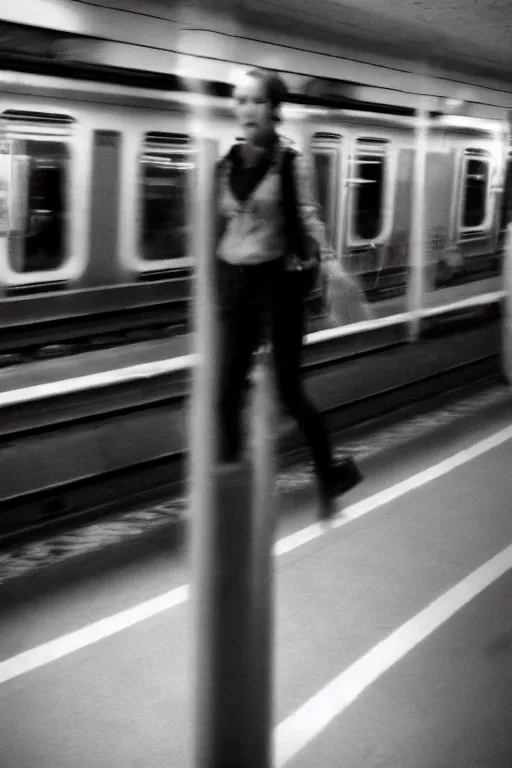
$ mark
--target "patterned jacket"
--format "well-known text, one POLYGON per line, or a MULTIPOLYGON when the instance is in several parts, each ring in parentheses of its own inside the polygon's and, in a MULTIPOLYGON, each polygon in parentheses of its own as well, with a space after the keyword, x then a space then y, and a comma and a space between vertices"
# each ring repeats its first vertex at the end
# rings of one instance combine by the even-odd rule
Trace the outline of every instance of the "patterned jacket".
POLYGON ((333 258, 332 252, 327 246, 324 226, 319 216, 319 207, 315 200, 312 172, 306 158, 280 136, 273 149, 273 155, 269 170, 246 200, 242 202, 232 193, 229 182, 234 153, 241 150, 241 143, 236 143, 218 165, 217 190, 217 203, 219 211, 219 223, 217 252, 220 258, 233 264, 250 265, 285 257, 288 269, 294 269, 309 266, 319 259, 333 258), (283 186, 283 164, 286 160, 286 152, 291 165, 296 201, 296 211, 299 217, 299 228, 291 209, 290 195, 283 186))

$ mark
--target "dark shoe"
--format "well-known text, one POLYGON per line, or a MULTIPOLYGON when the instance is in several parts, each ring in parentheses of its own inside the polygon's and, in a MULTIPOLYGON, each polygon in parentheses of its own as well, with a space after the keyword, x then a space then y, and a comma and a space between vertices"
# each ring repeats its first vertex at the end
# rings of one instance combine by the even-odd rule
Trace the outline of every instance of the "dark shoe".
POLYGON ((329 480, 320 490, 320 502, 319 519, 324 520, 331 519, 337 512, 336 498, 341 495, 349 491, 359 484, 364 478, 355 461, 350 457, 346 457, 340 461, 336 462, 332 468, 329 480))
POLYGON ((331 475, 331 492, 335 495, 340 495, 347 492, 357 486, 365 478, 352 457, 346 457, 335 463, 331 475))
POLYGON ((320 491, 320 497, 319 518, 321 521, 325 521, 329 520, 335 516, 338 512, 338 508, 336 504, 336 496, 329 493, 324 490, 320 491))

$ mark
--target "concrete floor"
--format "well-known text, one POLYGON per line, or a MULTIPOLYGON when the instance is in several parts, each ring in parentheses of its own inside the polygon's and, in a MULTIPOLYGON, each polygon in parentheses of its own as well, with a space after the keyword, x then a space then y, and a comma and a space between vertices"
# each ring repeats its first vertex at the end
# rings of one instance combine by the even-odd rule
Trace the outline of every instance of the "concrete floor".
MULTIPOLYGON (((188 583, 191 576, 186 551, 169 552, 163 549, 111 567, 93 570, 39 587, 36 575, 30 592, 11 593, 0 614, 0 739, 2 768, 153 768, 189 766, 188 745, 191 719, 191 631, 189 605, 185 598, 103 638, 96 623, 188 583), (73 631, 87 628, 77 650, 70 652, 73 631), (47 663, 48 647, 58 651, 55 660, 47 663), (27 657, 34 668, 22 673, 27 657)), ((276 559, 275 693, 275 725, 280 724, 319 691, 422 610, 512 543, 512 441, 507 441, 418 487, 342 526, 331 529, 276 559)), ((512 635, 511 572, 507 572, 478 594, 390 667, 303 746, 288 764, 301 767, 385 768, 510 767, 512 751, 512 635)), ((374 465, 368 480, 347 499, 347 513, 371 496, 400 483, 507 427, 511 419, 503 413, 477 418, 440 439, 419 439, 399 448, 374 465)), ((278 537, 289 536, 314 522, 314 495, 304 490, 301 507, 295 505, 280 521, 278 537)))

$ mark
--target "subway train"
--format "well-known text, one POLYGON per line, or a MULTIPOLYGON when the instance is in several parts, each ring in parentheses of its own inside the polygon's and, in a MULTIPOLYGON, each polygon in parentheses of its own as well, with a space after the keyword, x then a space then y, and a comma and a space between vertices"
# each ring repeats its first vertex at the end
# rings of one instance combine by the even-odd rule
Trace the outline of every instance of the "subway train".
MULTIPOLYGON (((225 151, 237 134, 231 111, 229 83, 216 81, 213 62, 208 92, 199 99, 174 72, 163 81, 148 74, 143 88, 135 75, 120 82, 100 83, 82 68, 80 78, 44 73, 1 71, 0 126, 3 189, 0 193, 0 249, 0 323, 4 331, 0 349, 8 363, 23 347, 36 349, 61 342, 96 343, 103 336, 121 341, 138 332, 140 338, 187 331, 194 260, 189 236, 195 222, 189 191, 196 161, 198 131, 207 121, 209 137, 217 141, 219 154, 225 151)), ((403 313, 407 308, 414 158, 417 130, 413 96, 405 107, 384 103, 376 88, 359 89, 331 79, 290 75, 291 99, 285 107, 282 133, 306 154, 314 170, 317 198, 330 243, 348 271, 357 278, 376 317, 403 313), (379 100, 367 99, 373 89, 379 100)), ((502 238, 509 210, 512 181, 512 154, 503 121, 430 111, 425 174, 425 291, 433 295, 442 290, 443 302, 500 288, 502 238)), ((319 291, 311 296, 310 329, 326 328, 330 323, 319 291)))

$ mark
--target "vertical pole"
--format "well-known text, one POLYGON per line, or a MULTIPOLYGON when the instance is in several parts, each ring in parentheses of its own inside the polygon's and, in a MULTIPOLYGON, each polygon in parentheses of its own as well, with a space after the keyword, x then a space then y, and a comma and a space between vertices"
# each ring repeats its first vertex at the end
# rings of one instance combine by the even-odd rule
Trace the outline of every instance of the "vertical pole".
POLYGON ((409 255, 411 272, 408 287, 408 310, 411 314, 409 330, 409 338, 412 342, 419 337, 421 330, 421 311, 424 304, 426 263, 425 258, 425 212, 426 198, 425 194, 426 182, 426 163, 428 140, 428 97, 420 95, 420 104, 416 112, 415 129, 415 149, 414 154, 410 244, 409 255))
POLYGON ((214 416, 215 352, 216 337, 214 324, 213 267, 212 249, 213 237, 213 215, 214 168, 217 157, 214 142, 197 139, 196 168, 190 193, 190 207, 192 223, 191 249, 195 261, 193 315, 196 364, 193 373, 192 400, 190 409, 191 425, 190 464, 190 509, 192 533, 192 562, 194 574, 192 589, 192 602, 194 613, 194 630, 195 652, 193 661, 195 682, 194 699, 194 723, 193 746, 195 766, 206 766, 213 739, 209 696, 213 687, 212 672, 214 650, 210 641, 213 584, 210 576, 215 566, 211 544, 215 528, 214 468, 215 452, 214 416))
POLYGON ((252 599, 253 603, 252 622, 252 672, 254 683, 252 707, 253 733, 253 768, 270 768, 272 759, 271 741, 273 713, 272 701, 273 685, 273 540, 275 516, 276 486, 275 446, 277 417, 276 400, 271 352, 268 346, 258 356, 256 372, 256 383, 251 411, 252 421, 253 452, 252 555, 252 599))
POLYGON ((13 152, 13 142, 6 137, 6 132, 0 122, 0 230, 0 237, 7 237, 13 228, 13 169, 14 165, 13 152))
POLYGON ((192 402, 191 487, 192 547, 192 602, 194 614, 194 694, 193 767, 201 768, 252 768, 252 718, 251 705, 254 686, 251 674, 252 594, 251 470, 248 463, 222 464, 217 463, 217 427, 215 409, 219 348, 217 336, 214 288, 214 229, 213 214, 215 203, 214 169, 218 156, 216 143, 200 139, 196 179, 193 194, 193 250, 196 265, 194 315, 197 365, 195 371, 192 402))
POLYGON ((502 318, 502 364, 505 377, 509 385, 512 385, 512 222, 508 222, 504 252, 503 275, 503 282, 505 295, 502 318))
MULTIPOLYGON (((503 258, 502 274, 503 288, 505 295, 502 311, 502 367, 505 378, 509 385, 512 385, 512 221, 510 207, 507 212, 506 231, 503 258)), ((503 138, 503 194, 506 195, 506 174, 510 145, 512 137, 512 110, 508 110, 506 124, 504 125, 503 138)))
POLYGON ((194 227, 193 242, 196 265, 194 316, 196 321, 196 351, 198 362, 195 372, 192 407, 191 481, 194 636, 194 701, 193 768, 270 768, 271 697, 272 593, 272 507, 274 480, 272 428, 273 418, 273 395, 268 358, 261 368, 255 391, 252 426, 254 435, 251 461, 216 465, 217 432, 214 411, 216 392, 216 361, 222 352, 216 342, 213 286, 214 272, 212 211, 215 199, 213 173, 216 157, 215 144, 201 140, 193 210, 194 227))

